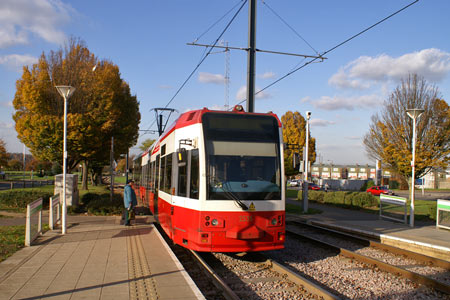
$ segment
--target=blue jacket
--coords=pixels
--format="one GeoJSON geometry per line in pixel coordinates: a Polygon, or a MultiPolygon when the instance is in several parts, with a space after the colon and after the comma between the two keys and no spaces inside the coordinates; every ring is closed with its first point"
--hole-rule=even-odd
{"type": "Polygon", "coordinates": [[[124,189],[124,206],[125,208],[129,208],[131,203],[131,207],[135,207],[137,204],[136,194],[135,193],[131,186],[127,184],[124,189]]]}

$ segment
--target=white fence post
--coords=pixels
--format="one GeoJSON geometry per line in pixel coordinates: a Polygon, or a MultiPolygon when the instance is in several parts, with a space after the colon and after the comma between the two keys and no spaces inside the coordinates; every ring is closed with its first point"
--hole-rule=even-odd
{"type": "Polygon", "coordinates": [[[437,202],[437,206],[436,225],[439,229],[440,228],[450,229],[450,200],[446,200],[438,199],[437,202]],[[446,220],[445,224],[441,224],[443,220],[446,220]],[[447,217],[444,217],[445,214],[447,214],[447,217]]]}
{"type": "Polygon", "coordinates": [[[380,217],[392,220],[401,222],[407,224],[407,202],[406,198],[394,196],[390,196],[382,194],[380,196],[380,217]],[[403,222],[401,219],[392,217],[391,216],[383,215],[382,204],[388,204],[393,205],[402,206],[404,207],[403,222]]]}
{"type": "Polygon", "coordinates": [[[44,199],[40,198],[39,199],[27,205],[26,225],[25,238],[25,246],[31,246],[32,241],[40,234],[42,233],[42,208],[43,200],[44,199]],[[37,213],[39,214],[38,219],[37,230],[34,230],[37,232],[32,232],[36,225],[33,226],[32,221],[32,216],[37,213]]]}
{"type": "Polygon", "coordinates": [[[51,230],[54,230],[56,226],[54,226],[60,222],[61,215],[60,202],[60,194],[58,194],[51,197],[50,196],[49,211],[49,226],[51,230]],[[56,211],[56,217],[54,216],[56,211]]]}

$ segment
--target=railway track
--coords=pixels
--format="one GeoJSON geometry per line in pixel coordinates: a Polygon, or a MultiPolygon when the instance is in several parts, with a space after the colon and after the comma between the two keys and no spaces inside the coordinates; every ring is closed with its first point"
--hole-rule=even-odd
{"type": "Polygon", "coordinates": [[[349,256],[337,255],[341,251],[322,245],[318,247],[318,241],[302,238],[298,240],[289,234],[284,250],[271,251],[265,252],[264,256],[260,253],[196,253],[179,246],[175,245],[168,241],[175,253],[206,299],[218,300],[229,299],[376,299],[449,299],[449,294],[432,288],[428,288],[412,281],[384,271],[383,268],[367,262],[363,263],[359,262],[356,255],[349,256]]]}
{"type": "Polygon", "coordinates": [[[281,264],[267,258],[263,255],[259,253],[244,253],[236,254],[214,253],[197,253],[192,251],[192,255],[203,265],[208,276],[215,281],[215,285],[221,289],[225,298],[234,300],[241,299],[338,299],[340,297],[334,295],[307,279],[287,268],[281,264]]]}
{"type": "Polygon", "coordinates": [[[365,264],[372,265],[379,269],[393,274],[398,275],[420,284],[430,287],[450,296],[450,263],[448,262],[394,247],[386,245],[344,233],[299,222],[290,222],[287,231],[291,236],[303,239],[307,239],[328,248],[332,249],[341,255],[351,259],[355,259],[365,264]]]}

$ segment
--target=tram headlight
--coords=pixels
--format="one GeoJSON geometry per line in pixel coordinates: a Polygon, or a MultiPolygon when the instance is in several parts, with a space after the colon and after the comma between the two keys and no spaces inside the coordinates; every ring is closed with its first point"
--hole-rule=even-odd
{"type": "Polygon", "coordinates": [[[277,218],[272,218],[271,223],[271,224],[275,226],[276,224],[277,226],[277,221],[278,223],[277,218]]]}
{"type": "Polygon", "coordinates": [[[218,221],[217,219],[213,219],[211,222],[211,223],[213,226],[217,226],[219,222],[218,221]]]}

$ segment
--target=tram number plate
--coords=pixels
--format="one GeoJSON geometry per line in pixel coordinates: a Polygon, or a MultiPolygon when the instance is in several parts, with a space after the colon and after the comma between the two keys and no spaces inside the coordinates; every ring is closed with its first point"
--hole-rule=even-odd
{"type": "Polygon", "coordinates": [[[253,222],[254,218],[254,217],[250,215],[246,215],[244,216],[239,216],[239,222],[253,222]]]}

